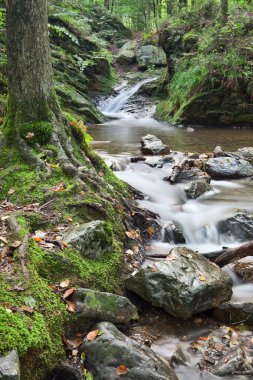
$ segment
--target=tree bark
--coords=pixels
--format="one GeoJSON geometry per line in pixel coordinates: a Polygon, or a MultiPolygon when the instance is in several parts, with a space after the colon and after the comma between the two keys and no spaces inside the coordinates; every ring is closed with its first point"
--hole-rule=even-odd
{"type": "Polygon", "coordinates": [[[220,0],[221,13],[223,22],[226,23],[228,18],[228,0],[220,0]]]}
{"type": "Polygon", "coordinates": [[[52,68],[48,32],[47,0],[7,0],[6,26],[7,42],[7,59],[8,75],[8,96],[9,102],[8,107],[8,116],[12,116],[15,120],[26,121],[50,120],[49,106],[53,99],[52,68]]]}

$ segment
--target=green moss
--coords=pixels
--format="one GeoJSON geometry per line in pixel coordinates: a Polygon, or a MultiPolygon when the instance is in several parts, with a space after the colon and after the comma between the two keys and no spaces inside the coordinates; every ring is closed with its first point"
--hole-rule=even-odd
{"type": "Polygon", "coordinates": [[[30,143],[38,143],[42,145],[47,144],[50,140],[52,135],[53,129],[52,123],[46,122],[41,121],[39,122],[22,123],[19,127],[20,135],[23,139],[25,139],[30,143]]]}

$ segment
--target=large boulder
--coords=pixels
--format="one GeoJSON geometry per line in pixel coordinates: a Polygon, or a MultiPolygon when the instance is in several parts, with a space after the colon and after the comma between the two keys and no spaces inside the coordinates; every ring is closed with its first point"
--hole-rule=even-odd
{"type": "Polygon", "coordinates": [[[243,157],[246,161],[249,161],[253,166],[253,147],[246,147],[238,149],[236,153],[243,157]]]}
{"type": "MultiPolygon", "coordinates": [[[[176,177],[176,183],[185,183],[197,181],[202,180],[208,183],[212,182],[211,181],[211,177],[205,172],[196,167],[191,167],[193,168],[187,168],[182,170],[176,177]]],[[[164,180],[169,180],[170,182],[170,175],[169,177],[165,177],[164,180]]]]}
{"type": "Polygon", "coordinates": [[[230,300],[232,293],[232,288],[233,282],[229,275],[223,271],[200,254],[198,254],[186,248],[181,247],[172,249],[165,260],[141,269],[125,280],[128,289],[139,295],[154,306],[160,307],[170,314],[183,319],[189,318],[194,314],[210,309],[226,301],[230,300]]]}
{"type": "Polygon", "coordinates": [[[70,246],[74,247],[79,251],[81,255],[93,259],[97,259],[101,258],[104,254],[110,250],[112,245],[112,232],[110,226],[102,220],[96,220],[91,222],[79,225],[75,227],[64,235],[64,241],[70,246]]]}
{"type": "Polygon", "coordinates": [[[233,237],[238,241],[242,242],[253,239],[253,213],[249,211],[245,210],[240,210],[232,217],[218,223],[217,227],[219,231],[220,234],[233,237]]]}
{"type": "Polygon", "coordinates": [[[187,198],[191,199],[195,199],[199,197],[207,192],[212,190],[212,188],[210,184],[205,180],[201,179],[198,180],[189,182],[184,188],[187,198]]]}
{"type": "Polygon", "coordinates": [[[85,363],[92,373],[96,380],[115,380],[120,378],[116,371],[118,367],[122,365],[126,367],[127,372],[122,378],[129,380],[176,380],[177,378],[172,369],[158,358],[152,350],[146,346],[143,346],[137,342],[129,338],[122,333],[113,325],[107,322],[103,322],[98,324],[96,328],[100,330],[100,335],[93,341],[86,340],[80,348],[80,351],[85,353],[85,363]]]}
{"type": "Polygon", "coordinates": [[[167,64],[166,54],[164,52],[162,48],[156,46],[150,45],[144,45],[146,46],[141,46],[137,51],[137,62],[139,67],[142,68],[146,68],[150,66],[166,66],[167,64]]]}
{"type": "Polygon", "coordinates": [[[124,65],[129,65],[135,62],[136,60],[136,54],[137,42],[135,41],[129,41],[125,43],[120,50],[116,58],[116,62],[119,64],[124,65]]]}
{"type": "Polygon", "coordinates": [[[206,163],[206,172],[213,178],[217,178],[217,179],[221,178],[226,179],[238,178],[249,177],[253,175],[253,168],[251,164],[247,161],[242,159],[238,159],[230,157],[218,157],[214,158],[210,158],[206,163]]]}
{"type": "Polygon", "coordinates": [[[249,302],[238,302],[231,300],[220,305],[213,310],[211,315],[213,318],[226,323],[243,323],[247,325],[253,325],[253,303],[249,302]]]}
{"type": "Polygon", "coordinates": [[[150,155],[158,155],[169,154],[170,152],[170,150],[168,146],[164,144],[163,143],[160,139],[153,135],[149,134],[141,138],[141,149],[142,153],[150,155]]]}
{"type": "Polygon", "coordinates": [[[125,297],[104,292],[101,292],[89,289],[84,289],[80,288],[75,291],[73,298],[73,300],[76,304],[76,313],[78,317],[86,318],[97,322],[102,321],[107,321],[116,324],[128,324],[132,320],[138,319],[138,315],[136,307],[125,297]]]}
{"type": "Polygon", "coordinates": [[[20,370],[19,359],[17,351],[13,350],[7,355],[3,357],[0,357],[0,380],[20,380],[20,370]]]}

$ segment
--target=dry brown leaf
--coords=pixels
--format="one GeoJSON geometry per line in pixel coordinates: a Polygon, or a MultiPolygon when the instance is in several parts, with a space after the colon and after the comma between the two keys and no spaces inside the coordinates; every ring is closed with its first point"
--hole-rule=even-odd
{"type": "Polygon", "coordinates": [[[139,237],[139,233],[137,231],[133,230],[129,231],[126,231],[126,235],[131,239],[135,239],[139,237]]]}
{"type": "Polygon", "coordinates": [[[76,304],[73,302],[66,300],[66,307],[69,312],[75,313],[76,308],[76,304]]]}
{"type": "Polygon", "coordinates": [[[154,264],[150,267],[150,268],[152,272],[157,272],[158,270],[157,266],[154,264]]]}
{"type": "Polygon", "coordinates": [[[16,240],[18,241],[14,241],[11,246],[11,247],[15,248],[19,247],[22,243],[23,242],[16,240]]]}
{"type": "Polygon", "coordinates": [[[117,375],[121,376],[127,374],[128,372],[128,368],[123,364],[121,364],[121,365],[117,367],[116,371],[117,375]]]}
{"type": "Polygon", "coordinates": [[[25,312],[32,314],[34,313],[34,309],[31,307],[27,306],[23,305],[25,306],[21,306],[21,309],[25,312]]]}
{"type": "Polygon", "coordinates": [[[149,235],[151,237],[155,231],[154,227],[152,226],[151,226],[147,228],[147,232],[149,235]]]}
{"type": "Polygon", "coordinates": [[[2,236],[0,236],[0,240],[6,244],[8,243],[8,239],[7,241],[6,237],[2,236]]]}
{"type": "Polygon", "coordinates": [[[198,276],[199,281],[204,282],[206,281],[206,277],[203,275],[199,275],[201,276],[198,276]]]}
{"type": "Polygon", "coordinates": [[[69,296],[73,294],[73,292],[77,289],[74,287],[71,288],[65,291],[63,295],[63,299],[67,299],[69,296]]]}
{"type": "Polygon", "coordinates": [[[34,235],[33,240],[36,242],[42,242],[43,240],[41,237],[35,236],[34,235]]]}
{"type": "Polygon", "coordinates": [[[99,329],[92,331],[87,334],[87,338],[90,342],[91,341],[95,340],[99,333],[99,329]]]}
{"type": "Polygon", "coordinates": [[[68,287],[70,283],[69,279],[67,279],[65,280],[60,283],[60,287],[63,288],[67,288],[68,287]]]}

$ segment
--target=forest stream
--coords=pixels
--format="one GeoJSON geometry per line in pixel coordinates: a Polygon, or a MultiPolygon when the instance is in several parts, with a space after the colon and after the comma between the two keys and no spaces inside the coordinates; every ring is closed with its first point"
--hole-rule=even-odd
{"type": "MultiPolygon", "coordinates": [[[[253,200],[252,179],[234,180],[211,180],[213,190],[206,193],[198,199],[187,200],[182,183],[172,185],[163,180],[170,169],[165,165],[161,168],[153,168],[141,161],[135,163],[131,161],[131,157],[141,156],[140,149],[140,143],[141,137],[149,133],[153,134],[162,140],[172,151],[191,152],[212,152],[216,145],[221,145],[227,152],[246,146],[252,132],[248,129],[217,129],[204,127],[192,128],[176,127],[156,121],[153,117],[155,107],[149,100],[138,94],[140,87],[154,79],[146,79],[130,87],[125,80],[115,91],[116,95],[100,101],[100,110],[109,118],[107,122],[91,127],[89,131],[94,139],[93,146],[114,170],[118,177],[145,194],[145,199],[138,202],[140,206],[159,214],[161,226],[165,226],[170,221],[176,222],[182,229],[186,242],[183,246],[201,253],[220,250],[223,246],[234,247],[241,244],[235,237],[222,235],[217,226],[220,221],[232,216],[237,209],[243,209],[252,210],[253,200]]],[[[157,354],[166,359],[171,357],[180,341],[184,342],[189,345],[201,336],[209,333],[215,327],[208,319],[199,324],[192,320],[180,323],[171,317],[165,316],[164,312],[156,312],[155,316],[151,316],[151,323],[157,323],[157,330],[161,329],[159,338],[154,340],[151,347],[157,354]]],[[[233,279],[234,284],[232,301],[253,302],[253,283],[244,283],[228,265],[225,269],[233,279]]],[[[208,380],[220,378],[210,374],[201,374],[196,365],[197,361],[196,354],[189,357],[188,367],[179,366],[176,372],[180,380],[195,380],[199,379],[208,380]]],[[[157,254],[168,251],[175,246],[175,242],[166,243],[163,238],[158,241],[154,241],[147,251],[152,253],[152,259],[148,259],[142,264],[145,266],[158,260],[153,257],[157,254]]],[[[247,379],[252,377],[244,376],[233,376],[233,379],[247,379]]],[[[232,377],[223,377],[224,380],[232,377]]]]}

